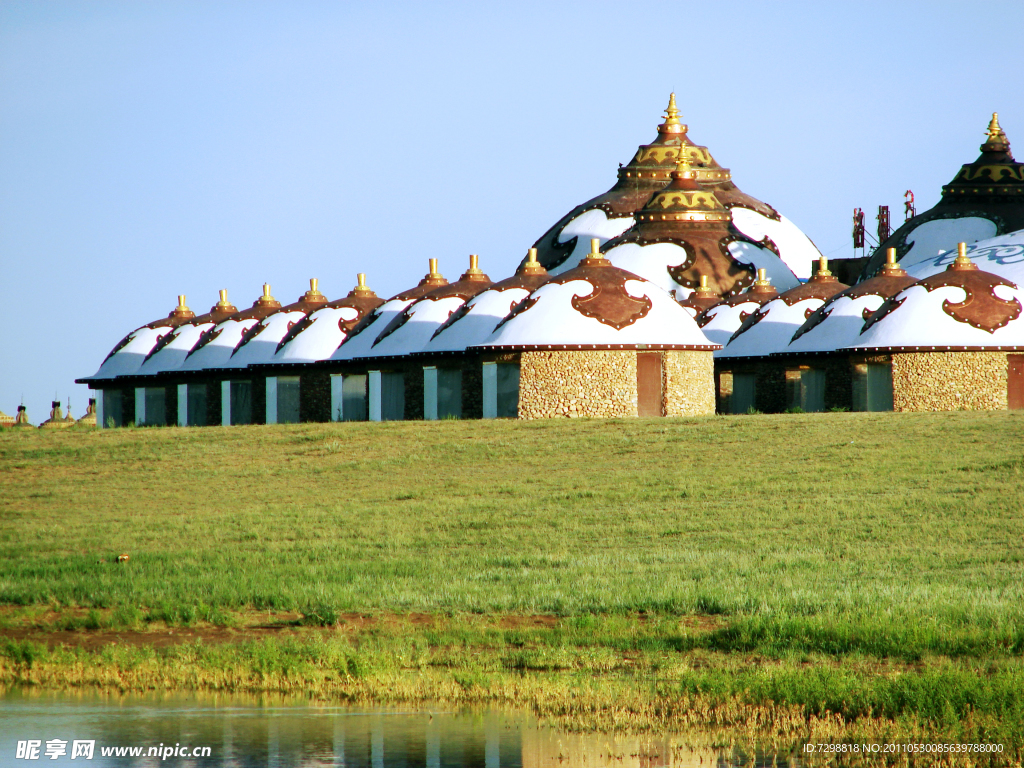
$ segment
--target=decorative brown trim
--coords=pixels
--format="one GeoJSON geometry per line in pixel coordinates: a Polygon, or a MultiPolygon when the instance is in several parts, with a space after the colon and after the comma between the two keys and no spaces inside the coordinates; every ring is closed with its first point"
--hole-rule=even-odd
{"type": "Polygon", "coordinates": [[[670,351],[713,351],[723,348],[718,344],[698,345],[666,345],[660,344],[584,345],[516,345],[502,346],[498,345],[476,346],[468,348],[466,352],[511,352],[534,351],[599,351],[624,350],[655,351],[661,350],[670,351]]]}
{"type": "Polygon", "coordinates": [[[1024,345],[1015,346],[1005,345],[996,345],[992,346],[888,346],[866,347],[846,347],[836,351],[854,353],[886,352],[893,353],[916,352],[956,352],[960,351],[973,352],[1015,352],[1024,350],[1024,345]]]}

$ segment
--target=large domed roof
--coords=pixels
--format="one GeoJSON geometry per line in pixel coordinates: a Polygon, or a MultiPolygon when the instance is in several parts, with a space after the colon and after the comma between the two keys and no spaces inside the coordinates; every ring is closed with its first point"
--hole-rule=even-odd
{"type": "Polygon", "coordinates": [[[696,169],[683,156],[672,173],[670,183],[654,194],[637,216],[635,225],[603,247],[606,257],[615,265],[639,275],[681,298],[685,297],[706,278],[709,289],[721,295],[733,294],[753,284],[757,268],[764,268],[775,283],[784,289],[798,287],[799,280],[780,258],[764,244],[756,244],[733,228],[731,211],[724,206],[713,188],[699,186],[696,169]]]}
{"type": "Polygon", "coordinates": [[[795,332],[802,326],[809,316],[827,300],[849,286],[839,282],[828,270],[826,258],[821,257],[819,270],[807,283],[785,292],[762,306],[746,319],[721,352],[720,357],[724,358],[765,356],[784,350],[792,339],[795,332]]]}
{"type": "Polygon", "coordinates": [[[963,165],[951,182],[943,187],[940,201],[932,208],[909,219],[876,249],[864,271],[865,276],[874,275],[881,267],[888,247],[897,248],[897,257],[900,262],[913,263],[955,250],[958,242],[972,243],[1024,228],[1024,164],[1015,161],[1010,150],[1010,144],[994,113],[988,127],[986,141],[980,146],[981,154],[973,163],[963,165]]]}
{"type": "Polygon", "coordinates": [[[718,347],[709,343],[688,313],[670,295],[643,278],[614,266],[598,252],[596,238],[591,252],[577,267],[552,278],[533,291],[505,317],[491,335],[474,348],[484,350],[645,349],[674,349],[711,350],[718,347]]]}
{"type": "MultiPolygon", "coordinates": [[[[1024,285],[1024,228],[1007,234],[965,245],[964,254],[981,269],[1000,276],[1019,285],[1024,285]]],[[[958,248],[954,248],[934,256],[923,256],[915,260],[909,256],[899,263],[910,275],[918,279],[942,272],[954,261],[958,253],[958,248]]]]}
{"type": "Polygon", "coordinates": [[[239,312],[223,320],[213,327],[205,331],[180,366],[181,370],[192,370],[217,369],[225,366],[247,330],[254,326],[265,317],[281,309],[281,304],[270,293],[270,284],[263,284],[263,294],[255,301],[250,309],[239,312]]]}
{"type": "Polygon", "coordinates": [[[461,352],[471,345],[482,343],[494,330],[496,325],[521,301],[548,279],[549,275],[536,259],[537,252],[535,248],[531,248],[525,261],[521,263],[514,276],[496,283],[467,301],[434,331],[430,339],[420,352],[424,354],[461,352]]]}
{"type": "Polygon", "coordinates": [[[180,325],[194,318],[195,314],[185,305],[185,295],[178,295],[178,304],[167,316],[147,324],[133,331],[124,337],[107,356],[96,373],[85,379],[78,380],[78,383],[88,383],[94,380],[110,379],[117,376],[135,374],[142,365],[146,358],[163,337],[180,325]]]}
{"type": "Polygon", "coordinates": [[[810,315],[806,322],[796,331],[791,342],[780,354],[830,352],[856,342],[866,320],[888,299],[903,289],[916,282],[916,278],[910,276],[895,262],[895,249],[890,249],[889,258],[878,275],[834,295],[810,315]]]}
{"type": "Polygon", "coordinates": [[[326,359],[333,354],[355,326],[372,311],[384,303],[365,283],[365,274],[361,273],[357,275],[357,285],[346,297],[332,301],[312,312],[293,326],[279,343],[272,363],[284,363],[312,362],[326,359]]]}
{"type": "Polygon", "coordinates": [[[682,122],[672,93],[664,122],[658,128],[658,136],[649,145],[641,145],[630,162],[620,167],[615,185],[606,192],[578,206],[563,217],[536,242],[539,260],[553,275],[572,268],[586,255],[589,240],[596,237],[603,243],[620,235],[635,223],[635,216],[669,181],[680,160],[688,162],[695,169],[696,180],[702,189],[712,189],[722,206],[732,211],[734,224],[738,232],[778,253],[796,274],[802,277],[809,275],[811,262],[820,255],[804,234],[770,206],[744,193],[736,187],[729,170],[720,166],[706,147],[694,144],[688,136],[688,128],[682,122]]]}
{"type": "Polygon", "coordinates": [[[922,279],[890,298],[865,322],[863,331],[849,348],[861,351],[922,351],[1024,349],[1024,320],[1021,316],[1024,293],[1016,284],[1002,277],[979,269],[966,255],[963,246],[957,259],[942,272],[922,279]]]}

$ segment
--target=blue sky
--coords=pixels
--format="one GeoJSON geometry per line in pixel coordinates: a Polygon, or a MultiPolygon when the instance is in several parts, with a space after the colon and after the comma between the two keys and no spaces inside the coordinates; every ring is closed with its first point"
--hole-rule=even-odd
{"type": "Polygon", "coordinates": [[[904,189],[915,190],[919,211],[931,206],[962,163],[975,159],[991,111],[998,111],[1011,142],[1024,142],[1023,51],[1009,32],[1024,25],[1024,2],[764,3],[608,3],[28,2],[0,1],[0,410],[12,415],[23,398],[33,422],[44,420],[54,394],[81,415],[89,393],[72,379],[91,374],[123,334],[170,311],[179,292],[197,313],[208,311],[222,287],[239,308],[249,306],[267,281],[282,302],[295,301],[315,276],[330,299],[347,293],[360,270],[383,298],[415,284],[433,256],[451,280],[461,273],[471,252],[494,279],[509,275],[528,246],[571,207],[607,189],[638,144],[652,140],[669,92],[675,90],[692,139],[707,146],[743,190],[777,207],[832,257],[848,256],[851,208],[890,205],[899,224],[904,189]]]}

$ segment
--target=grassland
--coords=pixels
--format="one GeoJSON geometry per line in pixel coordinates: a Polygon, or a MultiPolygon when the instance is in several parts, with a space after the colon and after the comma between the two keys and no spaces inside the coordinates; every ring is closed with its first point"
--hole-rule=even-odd
{"type": "Polygon", "coordinates": [[[1003,742],[1010,761],[1024,755],[1024,416],[1016,414],[835,414],[643,421],[385,423],[189,430],[175,429],[0,433],[0,626],[10,638],[0,650],[0,683],[305,691],[323,697],[487,700],[523,704],[584,726],[676,727],[701,723],[805,736],[822,727],[836,739],[868,734],[1003,742]],[[231,641],[151,647],[144,638],[168,627],[215,627],[231,641]],[[59,646],[68,628],[75,637],[117,629],[135,633],[131,646],[59,646]],[[279,617],[283,632],[258,640],[248,631],[254,610],[279,617]]]}

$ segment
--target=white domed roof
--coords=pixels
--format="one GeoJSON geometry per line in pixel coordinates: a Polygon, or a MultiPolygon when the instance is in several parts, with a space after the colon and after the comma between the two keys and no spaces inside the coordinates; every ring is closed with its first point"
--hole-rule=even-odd
{"type": "Polygon", "coordinates": [[[442,325],[438,327],[422,350],[422,354],[460,352],[473,345],[481,343],[493,332],[497,324],[521,301],[548,279],[548,274],[536,260],[536,249],[530,248],[531,254],[512,277],[494,284],[484,291],[471,298],[455,311],[442,325]]]}
{"type": "Polygon", "coordinates": [[[865,351],[920,351],[1010,349],[1024,349],[1024,321],[1021,317],[1024,292],[1014,283],[997,275],[981,270],[965,256],[953,262],[945,271],[922,279],[889,299],[868,320],[863,331],[849,348],[865,351]]]}
{"type": "MultiPolygon", "coordinates": [[[[1024,285],[1024,229],[975,242],[961,240],[966,243],[965,255],[980,269],[1002,277],[1018,285],[1024,285]]],[[[919,258],[904,257],[899,264],[908,274],[918,279],[937,274],[945,270],[957,258],[957,247],[938,254],[919,258]]]]}
{"type": "Polygon", "coordinates": [[[437,259],[430,259],[428,272],[415,287],[397,294],[369,313],[352,329],[330,359],[336,361],[345,361],[362,358],[368,356],[376,339],[404,309],[420,298],[439,287],[447,285],[447,280],[437,271],[437,259]]]}
{"type": "Polygon", "coordinates": [[[795,333],[792,340],[782,353],[810,353],[831,352],[856,342],[869,316],[873,313],[889,298],[915,282],[895,261],[895,249],[891,249],[890,259],[883,268],[879,275],[836,294],[819,307],[795,333]]]}
{"type": "Polygon", "coordinates": [[[264,283],[262,296],[255,301],[250,309],[232,315],[204,333],[198,342],[189,353],[179,368],[184,371],[207,370],[223,368],[228,364],[229,359],[247,331],[268,315],[278,311],[282,305],[270,295],[270,286],[264,283]]]}
{"type": "MultiPolygon", "coordinates": [[[[747,318],[754,314],[764,304],[778,297],[779,293],[766,277],[765,277],[756,281],[754,285],[746,291],[729,297],[699,314],[695,319],[704,334],[711,342],[725,346],[747,318]]],[[[724,350],[715,351],[715,357],[720,356],[724,350]]]]}
{"type": "Polygon", "coordinates": [[[766,356],[783,350],[787,347],[796,331],[801,327],[810,315],[832,296],[848,287],[837,280],[826,268],[813,276],[807,283],[783,293],[778,297],[766,303],[744,321],[743,325],[737,330],[718,357],[725,358],[766,356]]]}
{"type": "Polygon", "coordinates": [[[703,335],[690,315],[668,294],[643,278],[613,266],[598,253],[592,252],[578,267],[553,278],[536,289],[507,316],[489,337],[475,348],[482,349],[580,349],[653,348],[711,350],[715,348],[703,335]]]}
{"type": "Polygon", "coordinates": [[[476,255],[470,257],[470,269],[456,282],[436,288],[412,303],[395,316],[376,337],[369,349],[363,356],[369,358],[403,356],[422,351],[436,330],[450,318],[466,301],[492,286],[490,279],[478,269],[476,255]]]}
{"type": "Polygon", "coordinates": [[[365,286],[365,274],[358,274],[358,285],[344,298],[333,301],[312,312],[292,327],[279,344],[272,363],[294,363],[313,362],[327,359],[337,350],[352,329],[370,312],[383,304],[373,291],[365,286]]]}
{"type": "Polygon", "coordinates": [[[255,324],[245,331],[239,344],[223,367],[228,368],[242,368],[252,365],[272,362],[274,356],[281,341],[292,327],[298,323],[310,313],[326,304],[328,300],[317,289],[317,279],[310,279],[311,288],[295,303],[276,310],[266,315],[255,324]]]}
{"type": "Polygon", "coordinates": [[[220,301],[212,307],[209,313],[189,320],[175,328],[171,333],[164,336],[152,350],[136,374],[142,376],[154,375],[164,371],[179,369],[193,349],[200,343],[204,334],[220,322],[236,314],[239,310],[227,301],[227,291],[223,289],[220,293],[220,301]]]}
{"type": "Polygon", "coordinates": [[[80,384],[94,380],[103,380],[137,373],[146,359],[163,337],[170,333],[178,326],[194,318],[194,314],[185,304],[185,296],[180,294],[178,306],[166,317],[143,326],[130,333],[120,341],[105,359],[96,373],[85,379],[79,380],[80,384]]]}

